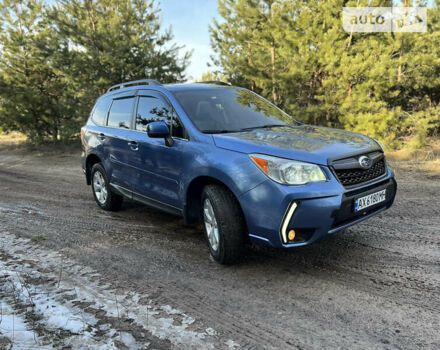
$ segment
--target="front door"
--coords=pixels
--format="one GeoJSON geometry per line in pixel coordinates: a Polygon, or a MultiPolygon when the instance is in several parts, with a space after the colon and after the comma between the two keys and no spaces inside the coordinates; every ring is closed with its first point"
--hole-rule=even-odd
{"type": "Polygon", "coordinates": [[[187,142],[184,138],[184,133],[183,128],[174,110],[164,95],[158,92],[149,90],[142,90],[138,92],[137,105],[135,109],[135,117],[133,134],[130,138],[134,140],[138,146],[138,151],[130,159],[132,166],[137,170],[137,177],[133,187],[134,196],[138,194],[152,200],[178,209],[182,209],[182,205],[179,197],[179,191],[182,168],[182,155],[185,149],[187,142]],[[150,138],[147,133],[147,124],[156,121],[163,121],[167,123],[170,129],[174,142],[173,146],[166,146],[164,139],[150,138]]]}

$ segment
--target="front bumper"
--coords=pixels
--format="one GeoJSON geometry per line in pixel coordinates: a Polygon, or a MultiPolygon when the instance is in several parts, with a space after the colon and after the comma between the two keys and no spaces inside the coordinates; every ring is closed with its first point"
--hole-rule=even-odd
{"type": "Polygon", "coordinates": [[[268,180],[242,195],[239,199],[246,219],[251,241],[256,244],[265,245],[280,248],[286,248],[307,245],[328,234],[334,233],[371,217],[389,208],[394,201],[397,185],[392,171],[388,170],[387,175],[378,180],[353,189],[346,189],[335,179],[322,183],[311,183],[304,186],[284,186],[268,180]],[[386,200],[358,213],[354,213],[354,199],[379,191],[386,188],[386,200]],[[294,241],[284,241],[282,231],[287,232],[293,228],[297,234],[294,241]],[[292,203],[295,207],[292,214],[292,203]]]}

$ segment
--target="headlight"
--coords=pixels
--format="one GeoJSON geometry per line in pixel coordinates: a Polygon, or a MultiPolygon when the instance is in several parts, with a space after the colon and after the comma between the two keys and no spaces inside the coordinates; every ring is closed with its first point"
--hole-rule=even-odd
{"type": "Polygon", "coordinates": [[[319,166],[314,164],[296,161],[264,155],[258,154],[252,154],[248,156],[258,167],[262,171],[271,179],[279,183],[287,185],[300,185],[312,182],[317,182],[326,181],[327,179],[325,174],[319,166]]]}

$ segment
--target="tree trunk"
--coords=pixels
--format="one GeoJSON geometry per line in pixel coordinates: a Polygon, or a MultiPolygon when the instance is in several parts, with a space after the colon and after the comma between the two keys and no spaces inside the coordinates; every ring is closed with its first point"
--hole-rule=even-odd
{"type": "MultiPolygon", "coordinates": [[[[252,68],[252,71],[254,71],[253,56],[252,47],[250,42],[248,42],[249,56],[248,63],[251,68],[252,68]]],[[[251,91],[254,91],[254,93],[256,89],[256,85],[254,80],[251,80],[251,91]]]]}
{"type": "Polygon", "coordinates": [[[271,71],[272,81],[272,91],[274,104],[277,105],[279,104],[279,100],[278,91],[276,84],[275,65],[275,48],[274,43],[273,41],[270,49],[271,51],[271,59],[272,67],[271,71]]]}
{"type": "Polygon", "coordinates": [[[402,66],[401,62],[402,58],[402,49],[400,49],[399,58],[399,62],[400,62],[398,67],[397,74],[397,79],[398,83],[400,83],[402,79],[402,66]]]}
{"type": "MultiPolygon", "coordinates": [[[[350,35],[348,40],[348,44],[347,45],[346,50],[350,49],[353,37],[353,31],[350,31],[350,35]]],[[[357,2],[357,7],[359,7],[359,0],[357,2]]],[[[323,28],[324,30],[324,27],[323,28]]]]}

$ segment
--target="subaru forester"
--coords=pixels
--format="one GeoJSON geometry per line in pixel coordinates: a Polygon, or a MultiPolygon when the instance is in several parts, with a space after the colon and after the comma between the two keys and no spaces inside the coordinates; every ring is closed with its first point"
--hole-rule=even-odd
{"type": "Polygon", "coordinates": [[[381,144],[374,139],[347,131],[303,124],[254,92],[224,83],[167,84],[163,85],[153,80],[142,80],[115,85],[97,100],[87,123],[81,130],[83,151],[82,166],[96,202],[103,210],[119,210],[125,197],[183,217],[185,224],[202,222],[210,253],[216,262],[230,264],[238,261],[247,242],[279,248],[291,248],[306,245],[371,217],[389,208],[394,200],[397,186],[392,170],[388,167],[381,144]]]}

